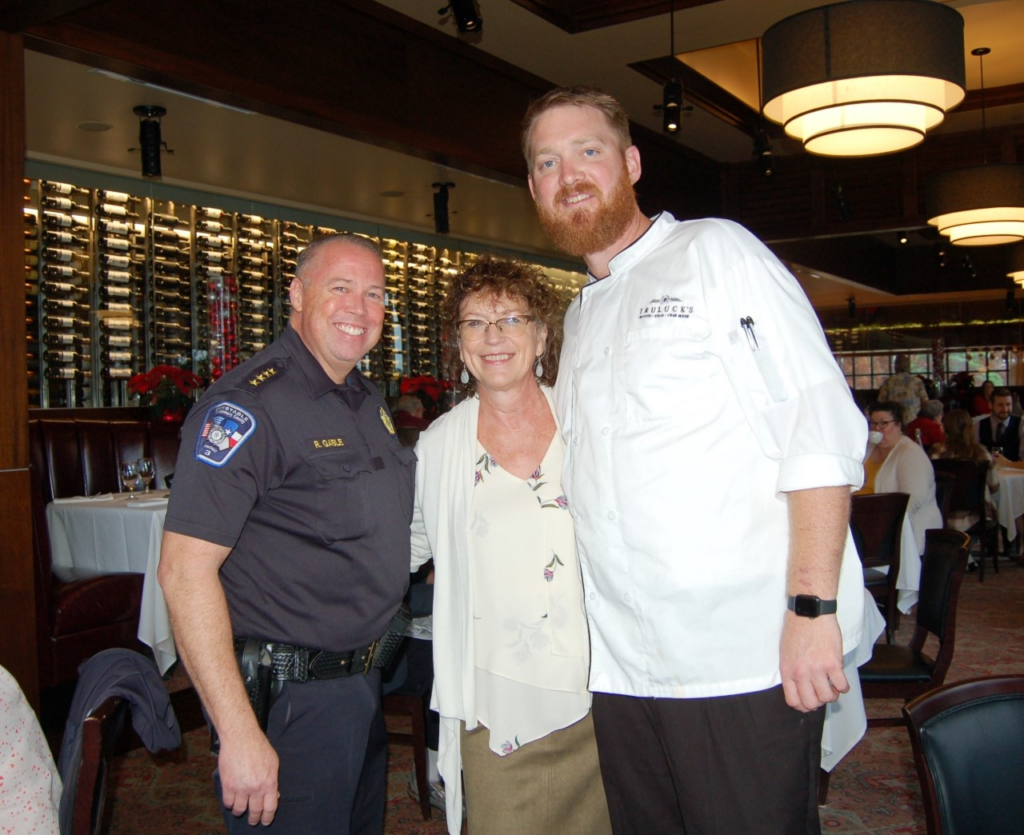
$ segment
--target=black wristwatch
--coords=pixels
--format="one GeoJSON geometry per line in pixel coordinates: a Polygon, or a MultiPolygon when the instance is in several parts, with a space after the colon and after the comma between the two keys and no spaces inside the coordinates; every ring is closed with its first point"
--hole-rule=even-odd
{"type": "Polygon", "coordinates": [[[816,618],[821,615],[833,614],[837,613],[837,600],[823,600],[814,595],[800,594],[788,597],[787,607],[799,617],[816,618]]]}

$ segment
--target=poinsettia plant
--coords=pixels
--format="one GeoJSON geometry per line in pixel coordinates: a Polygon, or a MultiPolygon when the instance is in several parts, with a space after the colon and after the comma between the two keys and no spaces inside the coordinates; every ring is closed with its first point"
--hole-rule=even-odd
{"type": "Polygon", "coordinates": [[[156,365],[147,372],[136,374],[128,379],[128,390],[139,397],[143,404],[151,406],[155,417],[164,420],[181,420],[193,403],[196,390],[204,386],[205,382],[202,378],[190,371],[177,366],[163,365],[156,365]]]}

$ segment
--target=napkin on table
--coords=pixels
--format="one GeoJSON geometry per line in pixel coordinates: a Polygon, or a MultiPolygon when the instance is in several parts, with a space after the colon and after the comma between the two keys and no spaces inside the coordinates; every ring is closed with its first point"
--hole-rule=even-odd
{"type": "Polygon", "coordinates": [[[61,504],[87,502],[98,501],[109,501],[113,499],[113,494],[109,493],[104,493],[93,496],[81,496],[62,498],[55,498],[53,501],[54,504],[61,504]]]}

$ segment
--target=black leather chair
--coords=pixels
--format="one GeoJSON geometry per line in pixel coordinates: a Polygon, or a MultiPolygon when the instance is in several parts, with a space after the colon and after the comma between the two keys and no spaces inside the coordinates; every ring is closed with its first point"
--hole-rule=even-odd
{"type": "Polygon", "coordinates": [[[1024,704],[1024,675],[985,678],[958,682],[922,695],[903,707],[921,785],[928,835],[966,835],[1020,832],[1024,829],[1024,704]]]}
{"type": "Polygon", "coordinates": [[[899,624],[896,583],[900,569],[900,543],[904,519],[910,496],[904,493],[878,493],[852,497],[851,532],[863,566],[865,586],[878,604],[886,620],[886,640],[891,644],[899,624]]]}
{"type": "MultiPolygon", "coordinates": [[[[953,530],[926,530],[926,546],[922,561],[920,589],[916,614],[917,626],[909,645],[875,644],[871,660],[858,669],[864,698],[901,698],[908,700],[942,685],[952,659],[955,645],[955,626],[958,595],[966,564],[970,539],[967,534],[953,530]],[[929,634],[937,636],[939,644],[934,659],[923,652],[929,634]]],[[[902,718],[869,718],[869,727],[902,725],[902,718]]]]}
{"type": "Polygon", "coordinates": [[[936,459],[931,462],[938,478],[938,473],[946,473],[953,476],[954,482],[949,503],[949,513],[968,513],[977,517],[978,521],[967,531],[973,537],[977,537],[980,549],[979,558],[979,582],[984,581],[986,555],[991,554],[994,571],[998,572],[998,548],[996,544],[998,523],[989,517],[988,505],[985,494],[989,468],[988,462],[957,459],[936,459]]]}

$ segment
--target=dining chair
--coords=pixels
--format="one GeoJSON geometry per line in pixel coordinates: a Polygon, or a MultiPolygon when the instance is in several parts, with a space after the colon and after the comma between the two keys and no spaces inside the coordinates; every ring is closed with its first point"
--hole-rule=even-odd
{"type": "Polygon", "coordinates": [[[943,527],[948,527],[948,522],[950,510],[950,505],[955,478],[952,473],[941,471],[935,471],[935,482],[936,502],[942,517],[943,523],[943,527]]]}
{"type": "MultiPolygon", "coordinates": [[[[966,566],[970,537],[965,533],[953,530],[926,530],[926,545],[922,561],[919,597],[916,612],[916,628],[908,646],[876,643],[871,659],[858,669],[863,698],[900,698],[907,700],[942,685],[953,656],[955,645],[956,610],[960,586],[966,566]],[[938,639],[938,649],[933,659],[923,651],[930,634],[938,639]]],[[[868,719],[869,727],[893,726],[902,724],[902,719],[893,716],[868,719]]]]}
{"type": "Polygon", "coordinates": [[[107,792],[107,770],[125,721],[128,705],[119,697],[114,696],[107,699],[87,716],[82,725],[82,756],[79,768],[73,803],[72,835],[92,835],[99,832],[102,824],[107,792]]]}
{"type": "Polygon", "coordinates": [[[900,569],[901,536],[909,497],[907,493],[875,493],[852,497],[850,528],[863,568],[865,586],[877,603],[886,620],[886,639],[891,644],[899,624],[898,593],[896,585],[900,569]]]}
{"type": "Polygon", "coordinates": [[[390,693],[383,696],[383,712],[385,716],[398,716],[407,717],[411,722],[410,732],[388,730],[388,741],[393,744],[410,745],[413,749],[413,756],[415,775],[421,811],[424,820],[431,820],[430,790],[427,768],[427,746],[425,720],[427,705],[426,699],[422,696],[396,693],[390,693]]]}
{"type": "Polygon", "coordinates": [[[927,832],[931,835],[957,835],[1020,832],[1024,821],[1024,754],[1024,674],[983,678],[957,682],[919,696],[903,707],[924,801],[927,832]]]}
{"type": "Polygon", "coordinates": [[[954,481],[949,503],[949,514],[964,513],[978,519],[966,532],[979,540],[979,582],[984,582],[986,555],[990,553],[994,570],[998,572],[998,548],[995,543],[998,523],[989,516],[989,504],[986,498],[986,489],[989,467],[989,462],[959,459],[934,459],[932,463],[937,477],[940,472],[953,476],[954,481]]]}

